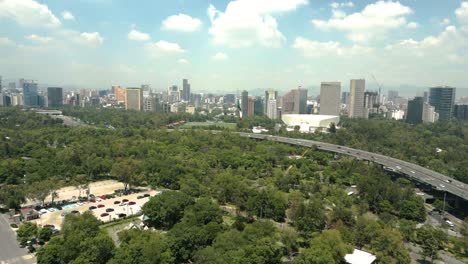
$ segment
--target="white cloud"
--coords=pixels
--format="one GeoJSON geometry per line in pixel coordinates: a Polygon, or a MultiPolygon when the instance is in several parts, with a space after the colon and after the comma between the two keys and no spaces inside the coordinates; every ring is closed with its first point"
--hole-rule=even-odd
{"type": "Polygon", "coordinates": [[[49,9],[47,5],[41,4],[36,1],[32,0],[0,0],[0,18],[3,17],[9,18],[15,20],[19,24],[23,26],[40,27],[38,26],[52,27],[56,27],[61,25],[60,21],[49,9]]]}
{"type": "Polygon", "coordinates": [[[384,36],[387,31],[398,28],[407,24],[406,16],[413,13],[412,9],[403,5],[399,2],[385,1],[380,1],[368,5],[360,12],[353,13],[346,16],[333,17],[328,20],[319,20],[315,19],[310,22],[317,28],[323,30],[327,30],[334,29],[346,32],[349,39],[356,42],[364,42],[374,38],[384,36]]]}
{"type": "Polygon", "coordinates": [[[449,18],[444,18],[440,23],[441,26],[445,26],[449,25],[451,21],[450,20],[449,18]]]}
{"type": "Polygon", "coordinates": [[[146,33],[141,32],[134,29],[128,33],[128,39],[136,41],[146,41],[150,39],[150,35],[146,33]]]}
{"type": "Polygon", "coordinates": [[[468,24],[468,2],[462,2],[459,8],[456,9],[455,13],[458,19],[463,22],[467,22],[468,24]]]}
{"type": "Polygon", "coordinates": [[[31,35],[25,37],[25,38],[34,42],[42,44],[45,44],[53,40],[52,39],[51,37],[45,37],[33,34],[31,35]]]}
{"type": "Polygon", "coordinates": [[[177,14],[179,15],[174,15],[170,16],[163,21],[162,24],[161,28],[164,30],[168,30],[184,32],[191,32],[195,31],[199,29],[202,23],[200,19],[194,18],[188,15],[184,14],[177,14]]]}
{"type": "Polygon", "coordinates": [[[6,37],[0,37],[0,46],[10,46],[15,45],[15,42],[14,42],[8,38],[6,37]]]}
{"type": "Polygon", "coordinates": [[[75,19],[74,15],[70,12],[66,10],[62,12],[62,18],[66,20],[75,20],[75,19]]]}
{"type": "Polygon", "coordinates": [[[224,12],[218,10],[212,5],[209,6],[207,12],[211,22],[211,26],[208,32],[212,35],[214,43],[224,45],[235,48],[257,45],[268,47],[277,47],[282,45],[285,40],[284,35],[279,31],[277,22],[273,15],[290,11],[297,9],[299,6],[307,4],[307,0],[238,0],[229,2],[224,12]]]}
{"type": "Polygon", "coordinates": [[[100,33],[98,32],[84,32],[79,35],[80,37],[80,42],[81,42],[90,46],[98,46],[102,44],[104,40],[104,38],[100,36],[100,33]]]}
{"type": "Polygon", "coordinates": [[[186,64],[189,63],[187,59],[182,58],[177,61],[182,64],[186,64]]]}
{"type": "Polygon", "coordinates": [[[145,48],[151,55],[155,56],[159,56],[165,54],[179,54],[184,53],[187,51],[183,49],[182,49],[178,43],[173,43],[162,40],[154,43],[149,43],[145,45],[145,48]]]}
{"type": "Polygon", "coordinates": [[[354,3],[352,2],[344,2],[340,3],[336,2],[333,2],[329,5],[334,9],[336,9],[342,7],[354,7],[354,3]]]}
{"type": "Polygon", "coordinates": [[[226,60],[228,59],[228,55],[222,52],[219,52],[215,54],[212,58],[215,60],[221,61],[222,60],[226,60]]]}
{"type": "Polygon", "coordinates": [[[350,47],[344,47],[341,43],[333,41],[323,42],[316,41],[312,40],[302,37],[297,37],[294,42],[292,46],[295,49],[301,51],[304,56],[309,57],[315,57],[336,56],[341,57],[343,56],[366,55],[372,52],[372,48],[362,46],[358,45],[354,45],[350,47]]]}
{"type": "Polygon", "coordinates": [[[411,22],[407,24],[407,27],[411,29],[414,29],[419,27],[419,24],[415,22],[411,22]]]}

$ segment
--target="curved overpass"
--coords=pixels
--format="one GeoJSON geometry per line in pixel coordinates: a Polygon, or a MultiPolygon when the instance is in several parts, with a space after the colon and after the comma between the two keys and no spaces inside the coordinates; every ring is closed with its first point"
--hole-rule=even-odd
{"type": "Polygon", "coordinates": [[[239,135],[243,137],[275,141],[305,147],[310,147],[315,146],[319,149],[345,155],[352,156],[357,158],[374,162],[384,166],[395,172],[403,174],[420,182],[425,183],[440,191],[445,191],[468,201],[468,185],[452,178],[426,168],[409,162],[374,153],[333,144],[310,140],[282,137],[262,134],[244,133],[240,132],[239,135]]]}

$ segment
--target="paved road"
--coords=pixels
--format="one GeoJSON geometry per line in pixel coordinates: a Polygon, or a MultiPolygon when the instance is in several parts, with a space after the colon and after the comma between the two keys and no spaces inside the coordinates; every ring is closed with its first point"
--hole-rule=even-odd
{"type": "Polygon", "coordinates": [[[18,243],[16,239],[16,235],[14,231],[10,228],[8,220],[9,216],[4,214],[0,214],[0,264],[31,264],[36,263],[35,257],[31,254],[29,254],[27,248],[20,248],[18,243]]]}
{"type": "MultiPolygon", "coordinates": [[[[418,245],[411,243],[404,244],[410,252],[410,257],[418,263],[430,264],[428,257],[425,261],[421,254],[422,250],[418,245]]],[[[449,255],[444,253],[445,252],[440,252],[438,253],[439,259],[435,261],[434,262],[434,263],[455,264],[463,264],[465,263],[461,261],[457,259],[456,259],[449,255]]]]}
{"type": "Polygon", "coordinates": [[[418,181],[429,185],[438,190],[447,192],[464,199],[464,200],[468,200],[468,185],[452,178],[431,170],[424,167],[401,160],[378,154],[342,146],[317,141],[274,136],[261,134],[245,133],[239,133],[240,136],[258,139],[275,141],[279,142],[307,147],[315,146],[319,149],[350,156],[364,160],[368,160],[382,165],[389,170],[405,175],[418,181]]]}

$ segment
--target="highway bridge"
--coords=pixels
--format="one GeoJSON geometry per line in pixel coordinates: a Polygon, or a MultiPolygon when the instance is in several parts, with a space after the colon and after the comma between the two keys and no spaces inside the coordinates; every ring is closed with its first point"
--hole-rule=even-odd
{"type": "Polygon", "coordinates": [[[468,201],[468,185],[452,178],[418,165],[409,162],[374,153],[338,145],[311,140],[299,139],[275,136],[262,134],[244,133],[239,133],[240,137],[245,137],[264,140],[268,140],[306,147],[316,146],[318,149],[344,155],[352,156],[356,158],[373,162],[379,164],[396,173],[403,174],[419,182],[427,184],[439,191],[449,193],[468,201]]]}

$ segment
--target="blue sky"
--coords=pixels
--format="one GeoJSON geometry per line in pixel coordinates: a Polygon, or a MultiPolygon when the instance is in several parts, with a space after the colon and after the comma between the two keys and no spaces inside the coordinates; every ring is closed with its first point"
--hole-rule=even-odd
{"type": "Polygon", "coordinates": [[[468,88],[468,2],[454,0],[356,1],[292,0],[238,0],[234,1],[176,0],[172,1],[150,0],[146,1],[112,0],[0,0],[0,75],[7,79],[18,78],[37,79],[40,83],[66,86],[71,85],[87,88],[107,88],[114,84],[133,87],[147,82],[158,90],[180,83],[182,78],[189,78],[194,90],[215,92],[270,88],[285,90],[300,86],[318,86],[321,81],[341,81],[345,90],[351,78],[367,78],[370,89],[375,85],[371,77],[373,73],[386,88],[404,85],[423,87],[444,84],[468,88]]]}

